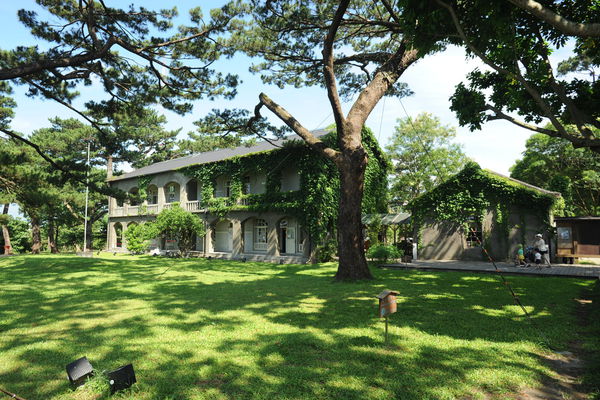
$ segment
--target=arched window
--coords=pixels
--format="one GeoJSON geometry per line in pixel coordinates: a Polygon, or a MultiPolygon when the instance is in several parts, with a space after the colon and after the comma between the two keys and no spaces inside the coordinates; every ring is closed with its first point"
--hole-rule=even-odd
{"type": "Polygon", "coordinates": [[[123,228],[121,223],[117,223],[114,225],[115,239],[115,247],[119,248],[123,247],[123,228]]]}
{"type": "Polygon", "coordinates": [[[263,219],[256,219],[254,225],[254,241],[253,246],[254,250],[262,251],[267,250],[267,231],[268,223],[263,219]]]}
{"type": "Polygon", "coordinates": [[[156,186],[152,185],[148,187],[147,194],[147,203],[150,205],[154,205],[158,204],[158,189],[156,186]]]}
{"type": "Polygon", "coordinates": [[[194,179],[191,180],[186,183],[186,187],[187,197],[188,201],[197,201],[198,199],[198,182],[194,179]]]}
{"type": "Polygon", "coordinates": [[[168,183],[165,189],[165,202],[167,203],[171,203],[178,202],[179,200],[179,185],[176,183],[168,183]]]}

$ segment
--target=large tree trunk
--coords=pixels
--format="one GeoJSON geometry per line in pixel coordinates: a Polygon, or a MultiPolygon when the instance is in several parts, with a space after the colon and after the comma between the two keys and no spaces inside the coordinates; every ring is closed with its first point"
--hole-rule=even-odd
{"type": "MultiPolygon", "coordinates": [[[[4,254],[7,255],[12,254],[12,250],[10,238],[10,233],[6,224],[2,224],[2,233],[4,241],[4,254]]],[[[4,205],[2,214],[7,216],[9,209],[9,203],[5,203],[4,205]]]]}
{"type": "Polygon", "coordinates": [[[58,249],[56,243],[56,231],[55,222],[53,218],[49,218],[48,225],[48,247],[50,251],[53,255],[58,253],[58,249]]]}
{"type": "Polygon", "coordinates": [[[40,254],[42,245],[41,239],[40,226],[39,217],[35,216],[30,216],[31,221],[32,233],[32,254],[40,254]]]}
{"type": "Polygon", "coordinates": [[[369,279],[373,278],[368,266],[364,252],[364,241],[361,218],[362,203],[367,156],[364,148],[360,147],[350,152],[345,152],[343,162],[338,167],[340,174],[340,191],[337,230],[338,228],[338,248],[339,266],[335,276],[335,280],[350,280],[369,279]]]}

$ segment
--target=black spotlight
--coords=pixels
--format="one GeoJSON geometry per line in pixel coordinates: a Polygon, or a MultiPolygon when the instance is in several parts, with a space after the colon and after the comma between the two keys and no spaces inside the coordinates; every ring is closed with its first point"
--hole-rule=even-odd
{"type": "Polygon", "coordinates": [[[94,372],[91,364],[85,356],[67,365],[66,368],[67,373],[70,383],[76,386],[83,384],[86,378],[92,376],[94,372]]]}
{"type": "Polygon", "coordinates": [[[114,370],[107,373],[108,378],[110,387],[111,395],[118,391],[128,388],[136,382],[136,379],[132,363],[127,365],[122,366],[114,370]]]}

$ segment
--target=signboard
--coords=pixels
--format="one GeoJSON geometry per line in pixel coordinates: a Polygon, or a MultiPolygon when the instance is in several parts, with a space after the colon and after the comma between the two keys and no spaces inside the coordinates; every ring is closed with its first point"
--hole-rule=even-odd
{"type": "Polygon", "coordinates": [[[573,248],[573,243],[572,232],[571,227],[557,227],[557,240],[558,248],[570,249],[573,248]]]}

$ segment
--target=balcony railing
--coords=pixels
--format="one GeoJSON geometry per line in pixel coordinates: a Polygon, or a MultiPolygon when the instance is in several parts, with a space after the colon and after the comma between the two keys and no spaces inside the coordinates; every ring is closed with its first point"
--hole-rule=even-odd
{"type": "MultiPolygon", "coordinates": [[[[122,207],[113,208],[110,216],[115,217],[144,215],[157,215],[162,210],[171,208],[177,203],[166,203],[161,205],[157,204],[137,206],[125,205],[122,207]]],[[[179,206],[190,212],[195,212],[202,211],[199,200],[179,203],[179,206]]]]}
{"type": "Polygon", "coordinates": [[[128,206],[127,209],[127,215],[131,216],[135,216],[139,214],[139,206],[128,206]]]}
{"type": "Polygon", "coordinates": [[[186,211],[195,212],[193,211],[198,211],[200,208],[200,202],[196,200],[197,201],[189,201],[185,203],[185,207],[186,211]]]}

